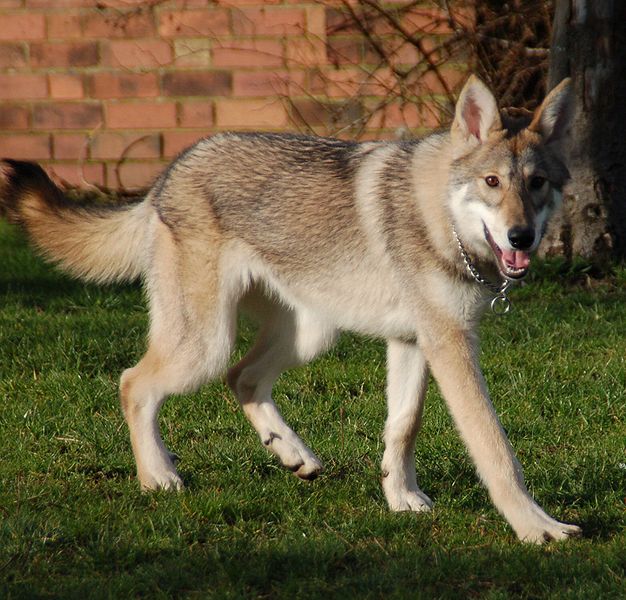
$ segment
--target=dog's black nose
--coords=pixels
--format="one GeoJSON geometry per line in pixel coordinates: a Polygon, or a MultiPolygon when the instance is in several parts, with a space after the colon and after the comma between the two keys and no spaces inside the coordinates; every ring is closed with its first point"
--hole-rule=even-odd
{"type": "Polygon", "coordinates": [[[529,227],[516,227],[511,228],[508,232],[508,238],[511,244],[515,249],[522,250],[528,250],[533,245],[535,238],[534,229],[529,227]]]}

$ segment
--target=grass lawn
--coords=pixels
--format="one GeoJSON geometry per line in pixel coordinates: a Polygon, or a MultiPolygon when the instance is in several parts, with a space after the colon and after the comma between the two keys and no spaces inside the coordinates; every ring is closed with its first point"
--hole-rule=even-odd
{"type": "MultiPolygon", "coordinates": [[[[74,282],[34,257],[17,230],[0,222],[0,579],[1,598],[469,598],[625,598],[626,590],[626,270],[618,268],[616,277],[590,286],[566,281],[552,265],[541,265],[539,277],[513,292],[514,312],[502,319],[487,315],[483,323],[482,361],[496,408],[521,461],[532,493],[551,515],[583,526],[585,538],[541,547],[520,544],[489,502],[434,385],[430,388],[416,455],[420,485],[436,503],[431,515],[389,513],[379,484],[384,414],[384,344],[346,334],[332,351],[307,367],[286,374],[277,385],[276,398],[287,419],[325,463],[325,473],[313,483],[299,482],[265,451],[225,386],[217,381],[196,394],[171,398],[161,413],[162,432],[170,448],[181,456],[180,471],[188,487],[181,493],[140,494],[127,433],[117,399],[117,379],[123,369],[134,364],[142,354],[147,321],[145,306],[139,286],[98,288],[74,282]]],[[[254,333],[243,325],[238,354],[254,333]]]]}

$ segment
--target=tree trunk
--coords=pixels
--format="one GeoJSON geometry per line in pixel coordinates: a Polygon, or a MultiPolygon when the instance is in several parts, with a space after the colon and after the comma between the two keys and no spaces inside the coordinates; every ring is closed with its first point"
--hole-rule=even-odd
{"type": "Polygon", "coordinates": [[[565,190],[562,215],[556,219],[542,247],[545,254],[563,254],[569,258],[579,255],[601,264],[611,253],[621,258],[626,257],[626,0],[556,0],[548,82],[549,90],[565,77],[572,77],[576,100],[569,164],[572,180],[565,190]]]}

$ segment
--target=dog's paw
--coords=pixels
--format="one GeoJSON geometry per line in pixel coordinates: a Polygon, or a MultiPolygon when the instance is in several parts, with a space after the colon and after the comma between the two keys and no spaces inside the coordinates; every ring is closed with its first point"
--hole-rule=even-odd
{"type": "Polygon", "coordinates": [[[144,491],[155,491],[159,490],[176,491],[182,490],[184,486],[182,480],[175,471],[171,473],[154,475],[140,475],[139,477],[141,489],[144,491]]]}
{"type": "Polygon", "coordinates": [[[313,455],[309,458],[297,469],[293,471],[294,475],[303,480],[311,481],[317,478],[319,474],[323,471],[323,466],[321,462],[313,455]]]}
{"type": "Polygon", "coordinates": [[[528,523],[524,526],[516,529],[516,533],[521,541],[526,543],[543,544],[548,542],[564,540],[573,537],[579,537],[583,534],[581,528],[577,526],[560,522],[546,515],[534,523],[528,523]]]}
{"type": "Polygon", "coordinates": [[[140,483],[141,489],[145,491],[168,490],[177,491],[183,488],[183,483],[174,466],[174,462],[179,458],[168,450],[165,455],[160,456],[161,459],[148,466],[144,465],[138,468],[138,478],[140,483]]]}
{"type": "Polygon", "coordinates": [[[407,511],[418,512],[426,512],[432,509],[433,503],[431,499],[417,487],[413,489],[408,489],[405,487],[389,485],[383,478],[383,488],[390,510],[397,512],[407,511]]]}
{"type": "Polygon", "coordinates": [[[320,474],[323,469],[322,464],[312,451],[301,441],[299,437],[289,430],[285,430],[280,433],[272,432],[262,438],[263,444],[267,448],[278,457],[284,467],[291,471],[298,477],[305,480],[313,480],[320,474]]]}

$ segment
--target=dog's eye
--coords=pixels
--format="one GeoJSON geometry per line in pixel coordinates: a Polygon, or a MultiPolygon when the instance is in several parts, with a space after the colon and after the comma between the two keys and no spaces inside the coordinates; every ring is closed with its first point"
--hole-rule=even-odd
{"type": "Polygon", "coordinates": [[[530,183],[530,188],[533,190],[537,190],[541,189],[546,181],[545,177],[539,176],[535,176],[531,178],[530,183]]]}
{"type": "Polygon", "coordinates": [[[489,187],[497,187],[500,183],[499,179],[497,176],[493,175],[488,175],[490,176],[485,177],[485,181],[489,187]]]}

